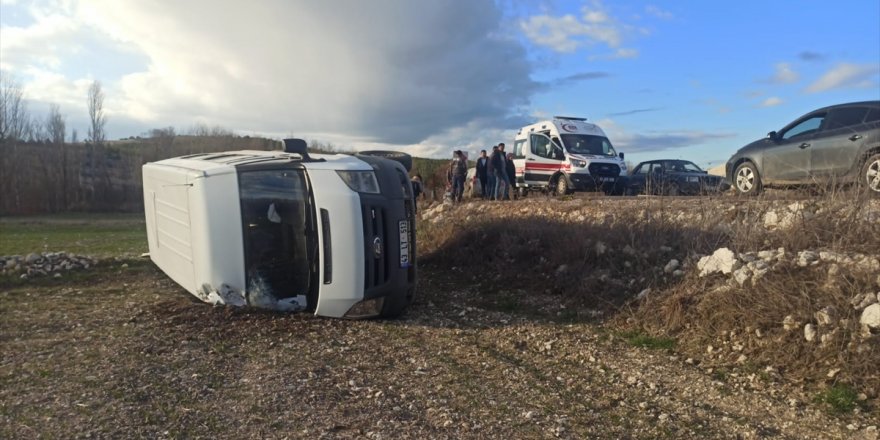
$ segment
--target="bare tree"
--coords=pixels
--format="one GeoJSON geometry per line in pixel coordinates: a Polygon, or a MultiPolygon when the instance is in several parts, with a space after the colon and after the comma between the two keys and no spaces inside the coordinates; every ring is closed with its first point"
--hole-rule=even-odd
{"type": "Polygon", "coordinates": [[[208,126],[206,123],[198,122],[188,129],[187,134],[193,136],[213,136],[217,137],[228,136],[232,136],[235,134],[230,130],[217,125],[213,126],[208,126]]]}
{"type": "Polygon", "coordinates": [[[74,144],[78,142],[78,132],[74,127],[71,132],[71,143],[74,144]]]}
{"type": "Polygon", "coordinates": [[[49,112],[45,124],[45,128],[53,144],[60,146],[63,146],[66,136],[66,125],[64,116],[60,112],[59,106],[56,104],[50,104],[49,112]]]}
{"type": "Polygon", "coordinates": [[[27,107],[26,103],[23,99],[23,90],[20,84],[4,75],[0,74],[0,141],[7,140],[23,140],[27,137],[27,133],[30,123],[30,117],[27,111],[27,107]]]}
{"type": "Polygon", "coordinates": [[[105,131],[106,117],[103,108],[103,104],[105,96],[100,82],[95,79],[89,88],[88,93],[88,108],[91,124],[88,135],[91,142],[97,144],[103,143],[105,139],[105,131]]]}

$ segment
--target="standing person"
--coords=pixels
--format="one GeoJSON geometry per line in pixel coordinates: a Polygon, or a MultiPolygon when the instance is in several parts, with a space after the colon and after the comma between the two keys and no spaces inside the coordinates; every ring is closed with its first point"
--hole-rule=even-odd
{"type": "Polygon", "coordinates": [[[492,160],[495,179],[495,200],[503,200],[509,198],[509,190],[510,182],[507,175],[506,167],[507,159],[504,150],[505,146],[504,143],[499,143],[496,152],[493,152],[492,160]]]}
{"type": "Polygon", "coordinates": [[[422,179],[420,174],[416,174],[412,177],[411,181],[413,196],[414,209],[417,213],[418,209],[417,204],[418,200],[424,192],[422,184],[422,179]]]}
{"type": "Polygon", "coordinates": [[[506,157],[507,158],[506,165],[506,172],[509,182],[509,193],[507,199],[511,199],[515,198],[516,194],[514,189],[514,184],[516,181],[516,171],[515,166],[513,161],[513,157],[514,157],[512,153],[508,153],[506,157]]]}
{"type": "Polygon", "coordinates": [[[476,176],[480,183],[481,193],[481,198],[486,199],[487,197],[487,175],[488,159],[486,150],[481,150],[480,155],[476,162],[476,176]]]}
{"type": "Polygon", "coordinates": [[[452,189],[452,198],[454,202],[461,202],[464,189],[464,184],[467,173],[467,162],[464,155],[461,150],[456,150],[453,154],[453,158],[450,163],[448,173],[451,177],[452,189]]]}
{"type": "Polygon", "coordinates": [[[492,146],[492,154],[488,157],[487,162],[487,190],[488,194],[487,199],[490,200],[495,200],[495,193],[496,181],[495,177],[493,159],[497,150],[497,146],[492,146]]]}

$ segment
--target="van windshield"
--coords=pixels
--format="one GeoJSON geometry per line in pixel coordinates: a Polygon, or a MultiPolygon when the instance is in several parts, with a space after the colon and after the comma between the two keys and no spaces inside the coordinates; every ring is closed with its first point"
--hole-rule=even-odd
{"type": "Polygon", "coordinates": [[[316,259],[316,244],[313,217],[305,175],[302,170],[290,169],[273,169],[240,172],[238,176],[242,219],[244,234],[246,274],[249,294],[259,292],[279,299],[308,294],[310,289],[311,265],[316,259]]]}
{"type": "Polygon", "coordinates": [[[606,137],[602,136],[578,134],[562,134],[561,137],[565,148],[569,153],[602,156],[616,156],[617,154],[610,142],[606,137]]]}

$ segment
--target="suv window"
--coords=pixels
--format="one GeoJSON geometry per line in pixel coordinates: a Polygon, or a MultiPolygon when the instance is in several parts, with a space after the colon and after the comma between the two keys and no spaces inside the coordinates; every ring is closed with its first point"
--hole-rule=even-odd
{"type": "Polygon", "coordinates": [[[816,115],[802,121],[785,132],[781,137],[783,140],[787,140],[796,137],[813,134],[819,130],[825,118],[825,114],[816,115]]]}
{"type": "Polygon", "coordinates": [[[880,108],[870,108],[867,115],[865,119],[865,123],[869,123],[873,122],[880,121],[880,108]]]}
{"type": "Polygon", "coordinates": [[[832,110],[828,118],[827,129],[832,130],[851,126],[861,124],[869,108],[863,107],[847,107],[832,110]]]}
{"type": "Polygon", "coordinates": [[[644,164],[637,166],[633,172],[633,174],[647,174],[650,164],[644,164]]]}

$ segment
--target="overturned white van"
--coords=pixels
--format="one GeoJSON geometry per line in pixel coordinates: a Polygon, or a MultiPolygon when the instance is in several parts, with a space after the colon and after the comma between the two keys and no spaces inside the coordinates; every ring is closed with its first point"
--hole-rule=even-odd
{"type": "Polygon", "coordinates": [[[623,194],[627,181],[627,171],[623,153],[618,154],[603,131],[598,125],[587,122],[585,118],[556,116],[552,119],[539,122],[523,127],[517,132],[513,146],[514,162],[516,170],[516,188],[522,194],[535,190],[548,190],[562,196],[576,190],[601,190],[611,194],[623,194]]]}
{"type": "Polygon", "coordinates": [[[286,139],[284,151],[238,151],[196,154],[143,165],[143,182],[147,233],[151,260],[172,279],[204,302],[290,311],[308,311],[320,316],[355,318],[397,316],[413,301],[416,281],[415,218],[411,184],[403,163],[411,164],[411,158],[401,153],[379,152],[375,155],[308,155],[304,140],[286,139]]]}

